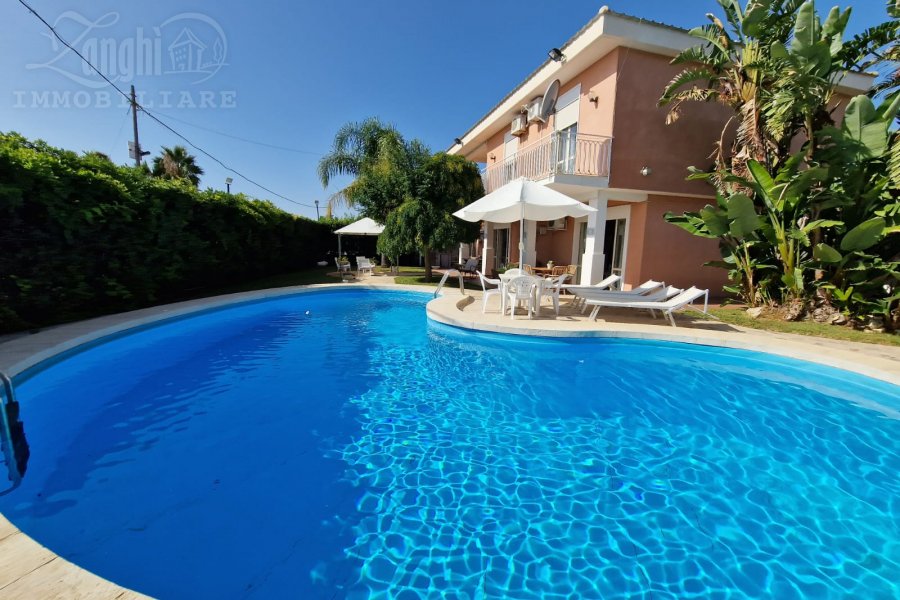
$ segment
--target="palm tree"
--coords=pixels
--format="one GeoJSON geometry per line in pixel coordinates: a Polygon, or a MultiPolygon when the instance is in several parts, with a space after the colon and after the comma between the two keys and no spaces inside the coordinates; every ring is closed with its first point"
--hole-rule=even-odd
{"type": "MultiPolygon", "coordinates": [[[[334,178],[343,175],[359,177],[367,168],[374,168],[377,163],[389,163],[405,153],[406,145],[402,137],[393,126],[385,124],[374,116],[361,122],[350,122],[341,127],[335,135],[332,150],[321,159],[317,169],[319,178],[323,186],[327,188],[334,178]]],[[[355,181],[346,187],[335,192],[329,197],[326,215],[330,216],[337,207],[344,206],[349,208],[359,205],[354,196],[355,181]]]]}
{"type": "Polygon", "coordinates": [[[182,146],[171,147],[163,147],[161,155],[153,159],[152,174],[156,177],[168,179],[183,179],[188,181],[195,187],[199,186],[200,176],[204,173],[203,169],[196,164],[196,158],[192,155],[182,146]]]}

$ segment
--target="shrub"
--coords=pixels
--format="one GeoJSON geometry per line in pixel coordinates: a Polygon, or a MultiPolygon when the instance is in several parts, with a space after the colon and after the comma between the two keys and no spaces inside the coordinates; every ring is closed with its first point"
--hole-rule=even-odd
{"type": "Polygon", "coordinates": [[[270,202],[212,190],[199,191],[186,183],[153,178],[145,170],[119,166],[94,154],[82,156],[13,133],[0,135],[0,331],[9,331],[138,307],[182,297],[192,290],[313,266],[334,243],[333,226],[283,212],[270,202]]]}

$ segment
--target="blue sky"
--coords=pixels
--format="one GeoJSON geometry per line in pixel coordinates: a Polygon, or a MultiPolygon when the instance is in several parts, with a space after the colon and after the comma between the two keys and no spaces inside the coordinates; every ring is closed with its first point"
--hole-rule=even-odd
{"type": "MultiPolygon", "coordinates": [[[[314,201],[328,199],[314,172],[320,156],[329,149],[334,133],[343,123],[375,115],[396,125],[407,137],[419,137],[434,150],[444,149],[544,60],[548,48],[561,45],[598,11],[603,2],[579,0],[562,3],[519,1],[478,2],[467,0],[446,3],[417,0],[300,2],[281,0],[252,3],[236,0],[202,4],[171,0],[132,4],[108,0],[76,3],[71,0],[29,0],[30,4],[80,49],[90,52],[125,90],[133,83],[162,119],[225,163],[277,192],[309,207],[276,198],[237,177],[231,190],[270,199],[288,211],[315,217],[314,201]],[[286,148],[249,144],[212,131],[286,148]]],[[[100,150],[121,163],[128,162],[127,143],[132,137],[128,110],[110,87],[90,88],[77,58],[54,49],[46,28],[15,0],[0,3],[0,131],[14,131],[74,150],[100,150]]],[[[715,0],[621,0],[610,3],[611,9],[688,28],[705,22],[704,14],[717,8],[715,0]]],[[[886,19],[883,0],[868,0],[847,4],[855,7],[850,27],[854,33],[886,19]]],[[[161,146],[182,143],[174,135],[141,116],[141,145],[156,154],[161,146]]],[[[201,154],[197,161],[206,171],[200,186],[222,188],[229,173],[201,154]]],[[[822,13],[833,3],[819,2],[822,13]]]]}

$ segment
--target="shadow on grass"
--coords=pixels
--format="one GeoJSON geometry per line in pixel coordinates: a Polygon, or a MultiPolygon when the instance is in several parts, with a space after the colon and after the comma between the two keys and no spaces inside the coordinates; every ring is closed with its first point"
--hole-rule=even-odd
{"type": "MultiPolygon", "coordinates": [[[[405,274],[395,277],[395,283],[403,285],[413,285],[428,286],[436,288],[442,277],[442,274],[436,273],[432,276],[431,280],[426,280],[424,273],[418,275],[403,273],[405,274]]],[[[481,285],[468,279],[465,283],[465,289],[481,291],[481,285]]],[[[447,280],[444,287],[458,288],[458,279],[454,277],[447,280]]]]}
{"type": "Polygon", "coordinates": [[[806,321],[791,322],[778,319],[762,317],[754,319],[741,309],[721,308],[709,310],[711,313],[726,323],[759,330],[779,332],[846,341],[895,346],[900,346],[900,335],[888,333],[879,333],[859,331],[847,327],[806,321]]]}

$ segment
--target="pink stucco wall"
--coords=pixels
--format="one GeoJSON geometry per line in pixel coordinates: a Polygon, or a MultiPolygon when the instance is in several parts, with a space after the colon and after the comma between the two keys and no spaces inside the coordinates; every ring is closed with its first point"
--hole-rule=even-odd
{"type": "Polygon", "coordinates": [[[714,145],[730,115],[725,107],[712,103],[690,103],[683,105],[681,117],[671,125],[666,124],[667,107],[657,107],[658,100],[668,82],[681,70],[680,66],[670,65],[667,57],[631,49],[621,52],[619,56],[615,111],[614,136],[610,183],[612,187],[694,194],[711,194],[710,189],[703,182],[685,182],[689,166],[705,168],[712,164],[710,156],[714,149],[714,145]],[[644,166],[651,168],[652,174],[646,177],[639,173],[644,166]]]}
{"type": "Polygon", "coordinates": [[[617,69],[619,69],[621,49],[616,49],[608,54],[579,74],[571,84],[565,87],[569,89],[579,82],[581,86],[578,131],[583,134],[603,136],[612,136],[614,132],[615,107],[617,86],[617,69]],[[597,103],[591,102],[589,98],[593,93],[599,97],[597,103]]]}
{"type": "Polygon", "coordinates": [[[668,284],[683,287],[695,286],[708,289],[715,295],[721,295],[721,287],[727,280],[725,269],[700,266],[709,261],[721,259],[717,241],[693,236],[679,228],[666,222],[663,217],[666,212],[681,213],[685,211],[697,211],[709,202],[701,199],[655,195],[651,195],[646,202],[633,204],[631,208],[625,282],[631,287],[649,279],[664,281],[668,284]]]}
{"type": "MultiPolygon", "coordinates": [[[[542,235],[538,230],[538,235],[536,239],[536,250],[537,260],[541,265],[546,264],[547,261],[552,260],[558,265],[568,265],[572,259],[572,253],[574,232],[575,228],[574,223],[574,219],[567,217],[565,230],[547,230],[542,235]]],[[[539,230],[543,224],[539,223],[538,226],[539,230]]]]}
{"type": "MultiPolygon", "coordinates": [[[[581,91],[579,99],[579,132],[592,135],[612,136],[616,88],[616,69],[618,69],[620,49],[615,49],[561,87],[560,96],[581,84],[581,91]],[[600,96],[597,103],[590,102],[589,98],[592,92],[600,96]]],[[[526,133],[519,136],[519,149],[523,149],[537,142],[554,132],[554,118],[552,117],[545,123],[537,121],[529,124],[526,133]]],[[[485,145],[486,152],[484,158],[488,167],[503,161],[506,157],[504,153],[504,136],[510,130],[506,127],[488,139],[485,145]]],[[[472,156],[476,160],[483,158],[472,156]]]]}

